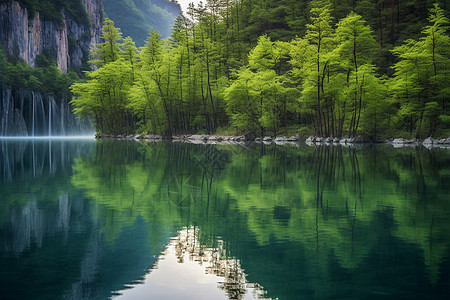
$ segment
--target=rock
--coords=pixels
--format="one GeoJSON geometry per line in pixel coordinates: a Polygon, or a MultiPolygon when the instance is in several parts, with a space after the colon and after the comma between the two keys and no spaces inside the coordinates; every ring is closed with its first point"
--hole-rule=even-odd
{"type": "Polygon", "coordinates": [[[437,143],[437,141],[431,137],[429,137],[423,141],[422,144],[425,145],[432,145],[437,143]]]}
{"type": "Polygon", "coordinates": [[[313,136],[311,136],[307,138],[305,142],[308,143],[313,143],[315,141],[315,137],[313,136]]]}
{"type": "Polygon", "coordinates": [[[450,137],[446,139],[445,140],[445,144],[450,144],[450,137]]]}
{"type": "Polygon", "coordinates": [[[295,142],[299,140],[300,139],[296,136],[292,136],[288,138],[287,137],[287,141],[291,142],[295,142]]]}
{"type": "Polygon", "coordinates": [[[320,143],[324,142],[325,139],[321,137],[316,137],[314,142],[316,143],[320,143]]]}
{"type": "Polygon", "coordinates": [[[261,142],[262,140],[262,138],[260,137],[256,137],[254,141],[257,142],[261,142]]]}
{"type": "Polygon", "coordinates": [[[76,69],[80,68],[83,62],[83,53],[89,52],[91,46],[99,43],[101,34],[103,14],[102,13],[103,6],[101,1],[86,0],[82,1],[91,20],[91,26],[87,24],[78,23],[75,16],[71,15],[66,9],[62,9],[56,17],[60,17],[64,26],[55,21],[49,20],[36,12],[32,14],[28,10],[24,5],[19,4],[19,1],[2,1],[6,3],[0,3],[0,24],[2,24],[0,31],[0,44],[4,50],[7,57],[17,57],[23,60],[31,66],[35,66],[37,56],[45,51],[51,53],[59,69],[66,74],[69,66],[76,69]],[[69,46],[71,40],[77,41],[69,46]]]}
{"type": "Polygon", "coordinates": [[[146,135],[145,134],[144,139],[151,140],[157,140],[162,139],[162,137],[158,135],[154,135],[150,134],[151,135],[146,135]]]}
{"type": "Polygon", "coordinates": [[[202,140],[202,135],[190,135],[188,139],[191,140],[202,140]]]}
{"type": "Polygon", "coordinates": [[[278,142],[285,142],[288,140],[284,137],[278,137],[273,141],[278,142]]]}
{"type": "Polygon", "coordinates": [[[409,143],[409,141],[405,139],[401,138],[397,138],[398,139],[394,139],[392,142],[392,144],[404,144],[409,143]]]}
{"type": "Polygon", "coordinates": [[[339,143],[340,141],[340,139],[336,137],[333,139],[333,143],[339,143]]]}
{"type": "Polygon", "coordinates": [[[325,139],[324,137],[324,142],[328,143],[332,143],[333,141],[334,140],[330,137],[326,137],[325,139]]]}
{"type": "Polygon", "coordinates": [[[342,138],[339,143],[342,144],[346,144],[347,142],[347,138],[342,138]]]}
{"type": "Polygon", "coordinates": [[[271,138],[273,137],[267,136],[263,138],[263,141],[266,142],[270,142],[274,139],[271,138]]]}

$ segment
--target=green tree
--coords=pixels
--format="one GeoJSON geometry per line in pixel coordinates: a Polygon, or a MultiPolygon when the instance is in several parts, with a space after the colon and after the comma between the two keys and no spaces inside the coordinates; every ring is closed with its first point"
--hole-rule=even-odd
{"type": "Polygon", "coordinates": [[[122,35],[119,29],[114,26],[114,22],[106,17],[102,29],[102,35],[101,39],[104,41],[99,44],[91,51],[91,55],[94,59],[89,62],[98,67],[102,67],[108,63],[116,61],[119,58],[121,50],[120,47],[120,43],[122,40],[122,35]]]}
{"type": "Polygon", "coordinates": [[[261,36],[256,47],[252,49],[249,55],[249,66],[238,73],[238,78],[229,88],[225,89],[225,99],[228,111],[231,115],[233,125],[241,130],[251,130],[258,131],[263,137],[266,133],[266,130],[270,130],[275,136],[279,130],[280,126],[284,126],[286,135],[287,133],[288,114],[296,111],[296,99],[295,88],[290,87],[290,82],[287,73],[290,71],[289,56],[290,47],[288,43],[282,42],[272,42],[270,38],[266,36],[261,36]]]}
{"type": "Polygon", "coordinates": [[[450,63],[450,41],[447,31],[449,22],[440,6],[436,3],[430,11],[429,21],[431,24],[425,27],[422,32],[423,36],[419,41],[413,40],[408,40],[404,44],[393,49],[393,53],[399,60],[393,67],[395,71],[395,76],[391,83],[394,94],[400,108],[398,112],[399,126],[406,125],[411,135],[415,131],[415,137],[423,137],[435,134],[441,120],[445,121],[447,113],[446,107],[450,94],[446,83],[449,77],[450,63]]]}
{"type": "MultiPolygon", "coordinates": [[[[365,23],[361,16],[353,12],[337,23],[336,33],[339,44],[336,50],[339,67],[343,69],[347,74],[347,85],[353,92],[353,104],[351,113],[351,119],[348,131],[350,135],[355,136],[359,126],[361,116],[361,112],[363,107],[365,83],[364,79],[367,75],[361,74],[360,70],[363,65],[371,65],[378,45],[372,35],[372,30],[365,23]],[[349,81],[352,77],[352,82],[349,81]]],[[[367,67],[363,69],[373,74],[373,68],[367,67]]],[[[342,136],[342,127],[338,134],[342,136]]]]}
{"type": "Polygon", "coordinates": [[[315,132],[317,136],[321,136],[328,135],[323,114],[322,106],[325,99],[325,82],[326,76],[329,66],[329,55],[334,44],[334,31],[331,24],[332,18],[330,12],[330,6],[328,1],[312,1],[313,6],[310,11],[310,19],[311,23],[307,25],[307,31],[305,37],[309,44],[306,50],[308,59],[303,66],[303,71],[306,78],[303,82],[303,94],[300,102],[308,103],[315,111],[315,132]]]}
{"type": "Polygon", "coordinates": [[[131,112],[128,107],[128,91],[133,84],[134,76],[133,68],[134,66],[133,50],[134,44],[130,38],[125,41],[125,53],[120,49],[121,35],[119,30],[114,27],[114,23],[110,20],[106,19],[104,24],[102,37],[104,42],[100,43],[97,48],[92,51],[92,55],[98,58],[90,63],[97,65],[98,69],[94,71],[85,73],[89,80],[85,82],[79,82],[72,85],[71,89],[75,97],[71,102],[75,107],[74,112],[78,114],[82,117],[92,117],[96,125],[97,132],[104,134],[119,134],[130,133],[134,131],[134,124],[131,112]]]}

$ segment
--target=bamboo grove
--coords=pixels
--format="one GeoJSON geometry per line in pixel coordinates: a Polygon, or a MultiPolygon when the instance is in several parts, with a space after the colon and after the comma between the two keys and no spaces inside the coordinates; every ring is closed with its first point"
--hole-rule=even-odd
{"type": "Polygon", "coordinates": [[[375,12],[380,1],[350,1],[353,5],[344,11],[332,1],[254,0],[208,0],[205,5],[190,5],[187,14],[178,16],[170,38],[162,40],[157,32],[152,31],[144,46],[138,49],[130,37],[123,38],[119,29],[107,18],[104,23],[102,41],[92,53],[93,71],[86,72],[87,80],[73,84],[75,113],[93,118],[98,133],[107,134],[151,133],[170,135],[185,133],[231,134],[252,131],[262,136],[295,134],[339,137],[362,135],[371,140],[397,136],[424,138],[428,136],[444,136],[449,134],[450,116],[448,105],[450,94],[450,43],[446,13],[437,2],[428,6],[428,16],[418,32],[402,38],[407,30],[400,31],[385,25],[375,18],[369,22],[358,12],[370,6],[375,12]],[[276,8],[283,9],[283,22],[274,23],[280,13],[276,8]],[[387,42],[396,30],[397,37],[393,43],[387,42]],[[370,24],[378,26],[375,33],[370,24]]]}

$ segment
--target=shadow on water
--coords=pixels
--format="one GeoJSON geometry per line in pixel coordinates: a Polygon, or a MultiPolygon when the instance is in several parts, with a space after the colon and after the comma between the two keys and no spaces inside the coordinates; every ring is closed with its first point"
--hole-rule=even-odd
{"type": "MultiPolygon", "coordinates": [[[[2,295],[30,296],[17,283],[37,280],[20,266],[32,264],[36,273],[45,274],[35,285],[29,283],[27,291],[72,299],[102,299],[123,294],[120,299],[129,299],[127,289],[153,288],[152,282],[172,250],[180,265],[187,259],[205,268],[205,272],[216,277],[224,298],[241,299],[255,293],[261,297],[285,299],[349,298],[361,299],[424,297],[438,299],[449,293],[450,207],[449,201],[450,155],[446,149],[394,149],[388,146],[365,146],[361,148],[260,145],[199,145],[176,143],[141,143],[130,141],[103,140],[89,143],[37,142],[18,143],[2,142],[2,173],[0,191],[3,200],[0,206],[0,260],[8,265],[8,270],[0,273],[2,295]],[[57,274],[67,279],[55,286],[57,274]],[[69,266],[63,271],[55,271],[58,264],[69,266]],[[43,288],[53,282],[53,289],[43,288]]],[[[183,296],[187,299],[195,299],[188,289],[183,296]]]]}

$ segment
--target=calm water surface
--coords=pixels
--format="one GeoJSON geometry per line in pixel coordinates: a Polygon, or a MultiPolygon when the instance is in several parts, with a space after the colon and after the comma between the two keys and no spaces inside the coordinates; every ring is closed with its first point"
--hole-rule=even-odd
{"type": "Polygon", "coordinates": [[[129,141],[42,140],[0,140],[0,299],[291,299],[444,299],[450,295],[450,149],[396,148],[389,146],[350,148],[336,146],[309,147],[303,144],[283,146],[252,144],[246,146],[230,145],[199,145],[172,143],[141,143],[129,141]]]}

